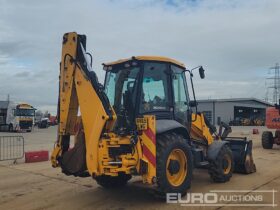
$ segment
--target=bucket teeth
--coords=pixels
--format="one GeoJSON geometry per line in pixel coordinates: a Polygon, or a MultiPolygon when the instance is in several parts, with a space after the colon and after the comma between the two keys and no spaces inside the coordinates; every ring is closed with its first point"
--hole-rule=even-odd
{"type": "Polygon", "coordinates": [[[247,174],[256,172],[256,168],[255,164],[253,160],[252,154],[248,154],[247,156],[246,154],[245,164],[244,169],[246,170],[243,172],[247,174]]]}

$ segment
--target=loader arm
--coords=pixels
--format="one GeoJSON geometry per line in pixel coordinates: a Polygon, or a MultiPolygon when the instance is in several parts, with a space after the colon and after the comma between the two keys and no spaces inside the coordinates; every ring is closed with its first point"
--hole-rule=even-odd
{"type": "Polygon", "coordinates": [[[208,146],[208,152],[207,150],[208,159],[212,160],[216,158],[220,149],[223,144],[227,144],[230,148],[233,155],[233,159],[235,167],[234,170],[236,172],[247,174],[256,172],[256,167],[253,160],[252,149],[252,140],[247,140],[246,138],[234,137],[228,137],[228,134],[232,131],[230,126],[222,122],[220,123],[219,127],[219,131],[220,132],[216,133],[216,129],[206,118],[203,113],[198,113],[196,117],[194,113],[192,116],[193,121],[191,127],[191,137],[193,140],[193,142],[199,143],[203,143],[208,146]]]}
{"type": "Polygon", "coordinates": [[[197,141],[197,140],[201,140],[205,142],[208,145],[212,144],[212,143],[214,140],[213,134],[215,131],[209,126],[207,124],[205,120],[206,119],[202,113],[198,113],[196,114],[192,114],[192,121],[193,119],[191,126],[191,138],[197,141]]]}
{"type": "Polygon", "coordinates": [[[78,110],[80,111],[84,133],[86,153],[86,163],[87,169],[90,175],[96,175],[98,166],[98,143],[103,130],[111,130],[116,119],[115,113],[113,109],[110,105],[109,101],[106,95],[103,91],[103,86],[98,81],[96,74],[92,71],[91,66],[87,60],[86,45],[86,36],[74,33],[66,33],[63,38],[62,49],[62,54],[60,68],[59,86],[58,117],[59,124],[57,141],[51,159],[53,167],[60,165],[64,153],[69,150],[70,136],[74,134],[74,126],[77,120],[78,110]]]}
{"type": "Polygon", "coordinates": [[[192,139],[197,140],[201,140],[206,141],[208,145],[212,144],[214,140],[223,140],[227,138],[228,136],[232,131],[230,126],[223,122],[220,123],[219,127],[219,131],[217,134],[217,130],[215,126],[210,123],[203,113],[198,113],[196,114],[192,114],[192,118],[193,120],[191,126],[191,135],[192,139]]]}

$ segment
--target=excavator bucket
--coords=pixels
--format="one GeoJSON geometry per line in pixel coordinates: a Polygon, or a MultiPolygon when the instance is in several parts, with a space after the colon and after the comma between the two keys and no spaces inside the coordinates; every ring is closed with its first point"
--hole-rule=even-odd
{"type": "Polygon", "coordinates": [[[234,172],[239,173],[248,174],[256,172],[256,168],[255,164],[253,160],[252,151],[252,140],[247,140],[247,138],[233,137],[227,137],[223,140],[228,142],[233,154],[234,162],[234,172]]]}

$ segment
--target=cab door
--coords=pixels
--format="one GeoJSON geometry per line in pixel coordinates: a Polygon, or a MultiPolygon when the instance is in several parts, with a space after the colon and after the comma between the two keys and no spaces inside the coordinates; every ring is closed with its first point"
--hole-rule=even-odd
{"type": "Polygon", "coordinates": [[[150,62],[146,61],[144,64],[143,81],[141,89],[142,94],[140,100],[140,114],[142,115],[146,114],[155,115],[157,119],[172,119],[173,115],[171,104],[172,100],[171,101],[171,96],[170,85],[171,87],[169,70],[169,64],[162,62],[150,62]]]}
{"type": "Polygon", "coordinates": [[[187,87],[185,74],[183,69],[174,65],[171,65],[172,77],[172,83],[174,107],[174,117],[176,121],[177,121],[186,127],[189,127],[191,120],[191,110],[189,106],[189,96],[187,87]]]}

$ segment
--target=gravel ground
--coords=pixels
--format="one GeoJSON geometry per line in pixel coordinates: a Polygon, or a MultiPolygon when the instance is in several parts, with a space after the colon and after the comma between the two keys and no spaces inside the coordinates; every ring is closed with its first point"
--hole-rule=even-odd
{"type": "MultiPolygon", "coordinates": [[[[98,186],[94,180],[90,178],[79,178],[62,174],[59,168],[52,168],[50,162],[31,163],[27,164],[23,163],[23,160],[19,160],[17,164],[12,164],[12,161],[0,161],[0,209],[87,209],[114,209],[118,210],[129,209],[233,209],[270,209],[273,207],[230,207],[226,206],[216,207],[182,207],[178,204],[166,204],[166,202],[155,199],[148,188],[141,186],[136,182],[140,179],[135,178],[130,181],[127,187],[113,190],[106,190],[98,186]]],[[[230,182],[219,184],[211,182],[209,177],[207,171],[198,169],[194,171],[192,186],[190,192],[195,193],[207,193],[211,190],[246,190],[241,194],[253,195],[252,190],[267,191],[274,189],[278,191],[275,195],[275,203],[279,209],[280,201],[279,191],[280,189],[280,147],[275,146],[272,150],[263,150],[260,142],[261,134],[257,135],[252,134],[252,127],[234,127],[231,136],[237,136],[246,137],[253,140],[254,147],[253,148],[254,159],[257,167],[257,172],[250,175],[234,174],[230,182]]],[[[40,150],[51,150],[56,136],[56,127],[51,127],[47,129],[36,129],[31,133],[14,134],[24,136],[25,140],[25,151],[40,150]]],[[[262,192],[264,203],[269,204],[272,200],[272,194],[262,192]]],[[[258,127],[260,133],[267,128],[264,127],[258,127]]],[[[0,136],[11,135],[7,133],[0,133],[0,136]]]]}

